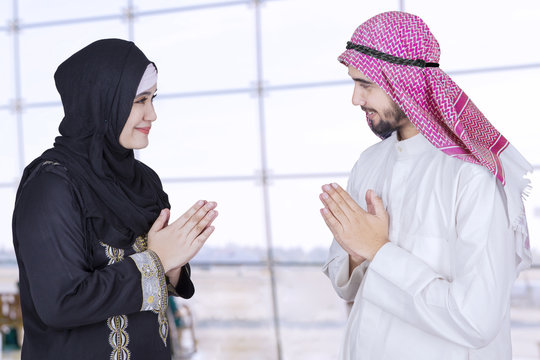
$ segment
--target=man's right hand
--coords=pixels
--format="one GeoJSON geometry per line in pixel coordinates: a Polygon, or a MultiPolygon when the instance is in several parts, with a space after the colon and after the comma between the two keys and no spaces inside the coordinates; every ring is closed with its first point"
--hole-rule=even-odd
{"type": "Polygon", "coordinates": [[[389,216],[381,199],[377,196],[373,190],[367,190],[366,195],[367,212],[361,208],[351,196],[336,183],[323,185],[323,193],[319,196],[325,207],[321,210],[321,214],[332,233],[335,239],[345,251],[358,261],[363,258],[371,261],[380,248],[388,242],[389,216]]]}

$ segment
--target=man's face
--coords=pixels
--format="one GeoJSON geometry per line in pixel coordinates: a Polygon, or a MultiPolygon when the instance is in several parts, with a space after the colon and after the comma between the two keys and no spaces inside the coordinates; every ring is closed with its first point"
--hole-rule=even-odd
{"type": "Polygon", "coordinates": [[[362,72],[351,66],[348,66],[348,73],[354,81],[354,90],[352,100],[353,105],[360,106],[362,110],[366,112],[367,118],[371,126],[372,131],[379,136],[386,138],[394,131],[402,130],[406,126],[412,126],[406,115],[378,85],[370,81],[362,72]]]}

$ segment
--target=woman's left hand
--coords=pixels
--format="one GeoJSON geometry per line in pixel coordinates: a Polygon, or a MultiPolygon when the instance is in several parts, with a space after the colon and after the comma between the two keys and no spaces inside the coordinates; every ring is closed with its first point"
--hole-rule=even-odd
{"type": "Polygon", "coordinates": [[[176,268],[169,271],[166,275],[167,276],[170,283],[176,288],[176,287],[178,283],[182,268],[180,267],[181,268],[176,268]]]}
{"type": "Polygon", "coordinates": [[[218,205],[214,202],[209,202],[201,200],[196,203],[174,222],[168,225],[168,221],[170,216],[170,210],[164,208],[154,223],[148,233],[148,248],[157,254],[161,262],[166,273],[175,269],[179,269],[195,256],[204,244],[208,238],[214,231],[212,224],[218,214],[214,209],[218,205]]]}

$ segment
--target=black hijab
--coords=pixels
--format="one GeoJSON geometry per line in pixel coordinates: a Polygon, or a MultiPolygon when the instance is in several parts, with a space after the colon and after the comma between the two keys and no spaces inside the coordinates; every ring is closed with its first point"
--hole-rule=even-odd
{"type": "Polygon", "coordinates": [[[120,146],[119,137],[130,113],[139,83],[150,61],[132,42],[118,39],[105,39],[94,42],[71,56],[59,66],[54,76],[57,88],[61,96],[65,115],[59,127],[60,136],[55,139],[54,147],[46,151],[26,169],[22,179],[29,174],[33,168],[44,161],[49,160],[62,164],[75,182],[83,198],[85,217],[100,241],[117,248],[126,248],[132,245],[136,237],[147,232],[159,214],[161,209],[170,207],[167,195],[163,190],[159,177],[154,171],[134,158],[134,152],[120,146]]]}

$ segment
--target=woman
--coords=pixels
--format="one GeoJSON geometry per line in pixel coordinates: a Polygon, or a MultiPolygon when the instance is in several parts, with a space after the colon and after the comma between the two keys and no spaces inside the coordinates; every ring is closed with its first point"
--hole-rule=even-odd
{"type": "Polygon", "coordinates": [[[188,299],[194,292],[188,261],[197,253],[214,229],[211,225],[217,215],[215,202],[199,201],[177,220],[168,226],[170,204],[159,178],[153,170],[135,159],[133,150],[147,147],[150,129],[156,119],[152,101],[156,91],[157,69],[133,43],[116,38],[96,41],[76,53],[59,66],[55,74],[56,85],[62,99],[65,113],[53,148],[46,151],[25,169],[17,194],[13,220],[13,239],[19,267],[21,300],[25,333],[21,359],[170,359],[166,311],[168,292],[188,299]]]}

